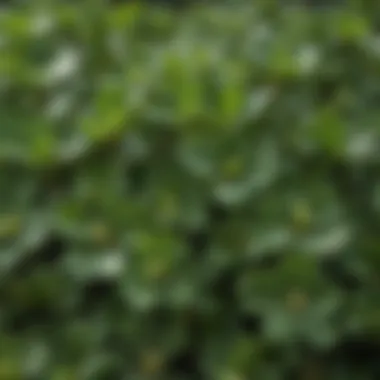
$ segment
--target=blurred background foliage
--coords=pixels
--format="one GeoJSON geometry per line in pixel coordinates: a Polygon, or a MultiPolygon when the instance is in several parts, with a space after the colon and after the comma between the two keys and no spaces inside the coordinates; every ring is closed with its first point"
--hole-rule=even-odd
{"type": "Polygon", "coordinates": [[[380,117],[380,7],[377,1],[316,2],[278,1],[197,2],[183,6],[183,2],[63,1],[1,1],[0,31],[0,380],[114,380],[183,379],[196,380],[301,379],[368,380],[380,378],[380,175],[379,125],[380,117]]]}

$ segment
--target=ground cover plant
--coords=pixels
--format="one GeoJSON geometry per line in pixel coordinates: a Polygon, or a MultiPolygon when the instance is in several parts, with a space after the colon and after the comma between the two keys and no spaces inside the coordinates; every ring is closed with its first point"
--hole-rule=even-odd
{"type": "Polygon", "coordinates": [[[330,9],[297,5],[286,7],[275,1],[265,0],[235,4],[200,4],[179,9],[149,4],[93,1],[74,2],[36,1],[1,8],[0,20],[0,380],[190,379],[199,380],[299,379],[370,380],[380,377],[380,239],[379,234],[380,186],[379,168],[380,74],[379,6],[374,2],[351,2],[330,9]]]}

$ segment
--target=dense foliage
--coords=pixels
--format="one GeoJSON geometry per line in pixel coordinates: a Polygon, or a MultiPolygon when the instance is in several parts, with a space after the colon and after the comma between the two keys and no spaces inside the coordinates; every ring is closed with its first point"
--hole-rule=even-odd
{"type": "Polygon", "coordinates": [[[380,224],[379,130],[380,112],[380,39],[375,1],[322,12],[304,7],[278,7],[275,1],[266,0],[250,5],[190,7],[182,12],[135,4],[109,6],[102,2],[79,2],[73,5],[34,1],[18,9],[0,11],[0,380],[190,379],[198,380],[299,379],[368,380],[380,378],[380,224]]]}

